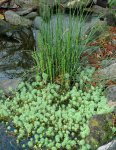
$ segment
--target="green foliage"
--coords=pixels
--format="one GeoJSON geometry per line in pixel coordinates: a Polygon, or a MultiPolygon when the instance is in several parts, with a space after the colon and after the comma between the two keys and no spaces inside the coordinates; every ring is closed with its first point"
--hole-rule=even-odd
{"type": "MultiPolygon", "coordinates": [[[[47,78],[46,73],[41,76],[37,76],[36,81],[32,83],[22,82],[19,86],[19,90],[15,96],[12,100],[7,99],[6,101],[0,100],[0,120],[12,121],[14,125],[14,132],[17,136],[17,143],[25,139],[29,139],[28,144],[26,145],[22,144],[23,149],[27,146],[30,148],[41,149],[50,149],[54,150],[61,149],[74,150],[72,149],[89,150],[91,146],[86,143],[86,137],[89,135],[90,131],[88,124],[89,119],[96,114],[100,114],[113,111],[111,110],[113,109],[109,107],[106,102],[107,101],[103,94],[103,88],[100,86],[94,87],[90,85],[88,90],[83,88],[82,83],[78,81],[78,87],[76,83],[71,89],[64,88],[63,86],[64,90],[60,85],[46,82],[47,78]]],[[[83,85],[85,85],[85,82],[89,80],[89,77],[91,77],[94,69],[86,69],[85,71],[81,72],[80,76],[78,75],[80,80],[83,80],[83,85]],[[81,75],[85,74],[85,76],[81,75]]],[[[7,129],[10,130],[9,124],[7,129]]],[[[65,76],[68,77],[68,75],[65,76]]]]}
{"type": "Polygon", "coordinates": [[[108,3],[109,1],[109,6],[112,8],[114,8],[114,10],[111,9],[112,13],[114,13],[114,14],[116,18],[116,0],[109,0],[108,3]]]}
{"type": "Polygon", "coordinates": [[[62,77],[66,74],[68,73],[70,75],[70,79],[76,75],[78,67],[79,67],[81,62],[80,59],[81,54],[88,49],[90,49],[89,44],[91,41],[95,40],[94,35],[97,29],[98,28],[91,28],[91,30],[86,37],[83,33],[85,29],[85,22],[87,18],[87,14],[86,16],[81,15],[76,18],[74,16],[70,16],[68,21],[67,19],[66,24],[64,24],[64,20],[63,15],[59,14],[56,15],[57,19],[56,22],[50,22],[46,25],[45,23],[41,25],[43,27],[41,31],[38,35],[38,50],[35,51],[33,55],[34,58],[37,66],[37,70],[39,70],[39,72],[48,74],[48,79],[52,82],[58,78],[62,77]],[[75,18],[76,20],[76,25],[74,22],[75,18]]]}
{"type": "Polygon", "coordinates": [[[116,0],[110,0],[108,1],[110,6],[112,6],[116,7],[116,0]]]}

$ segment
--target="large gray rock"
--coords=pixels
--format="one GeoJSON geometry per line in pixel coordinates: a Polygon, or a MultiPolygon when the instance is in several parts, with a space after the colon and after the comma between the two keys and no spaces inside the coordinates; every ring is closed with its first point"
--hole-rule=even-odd
{"type": "Polygon", "coordinates": [[[91,118],[89,122],[90,134],[87,138],[87,140],[86,138],[88,144],[91,145],[91,149],[94,150],[98,149],[97,148],[105,143],[108,143],[106,142],[110,141],[113,136],[112,127],[113,126],[112,119],[112,114],[103,114],[101,115],[96,115],[91,118]]]}
{"type": "Polygon", "coordinates": [[[6,11],[5,13],[5,17],[6,21],[13,25],[24,26],[28,27],[32,25],[32,21],[30,21],[30,20],[23,17],[12,11],[6,11]]]}
{"type": "Polygon", "coordinates": [[[97,149],[98,150],[116,150],[116,140],[114,140],[110,142],[109,143],[102,146],[97,149]]]}
{"type": "Polygon", "coordinates": [[[0,34],[7,33],[5,32],[10,31],[8,30],[12,28],[10,24],[4,20],[0,20],[0,34]]]}
{"type": "Polygon", "coordinates": [[[115,63],[116,63],[116,59],[104,59],[101,63],[101,64],[103,68],[106,67],[107,67],[115,63]]]}
{"type": "Polygon", "coordinates": [[[114,107],[114,112],[116,115],[116,86],[114,85],[112,85],[108,87],[106,93],[107,93],[106,96],[107,94],[108,103],[109,105],[114,107]]]}
{"type": "Polygon", "coordinates": [[[112,64],[109,66],[103,69],[101,69],[98,71],[98,75],[99,79],[104,80],[102,79],[112,80],[116,79],[116,63],[115,63],[113,64],[112,64]]]}
{"type": "Polygon", "coordinates": [[[108,100],[110,100],[116,102],[116,86],[114,85],[110,86],[107,88],[107,96],[108,100]]]}

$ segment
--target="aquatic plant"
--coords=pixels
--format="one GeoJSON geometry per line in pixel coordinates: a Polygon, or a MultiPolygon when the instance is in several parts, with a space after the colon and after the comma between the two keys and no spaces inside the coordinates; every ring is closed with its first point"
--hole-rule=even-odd
{"type": "Polygon", "coordinates": [[[116,7],[116,1],[114,0],[108,0],[109,5],[113,7],[113,6],[116,7]]]}
{"type": "Polygon", "coordinates": [[[86,139],[90,132],[88,124],[89,120],[93,115],[111,112],[114,109],[107,105],[107,100],[103,94],[103,90],[102,86],[98,86],[94,87],[91,84],[88,89],[81,88],[87,80],[92,81],[88,78],[90,78],[94,71],[94,69],[87,68],[83,73],[82,71],[79,77],[81,82],[76,83],[71,89],[63,87],[57,84],[47,82],[48,77],[45,73],[41,76],[37,76],[35,81],[31,83],[26,82],[22,82],[19,86],[18,92],[16,92],[15,96],[11,101],[8,97],[7,100],[0,100],[0,120],[7,122],[7,130],[11,130],[10,125],[8,122],[12,122],[14,126],[14,133],[16,134],[18,143],[26,139],[28,142],[22,145],[23,148],[28,147],[32,149],[50,149],[54,150],[61,149],[71,150],[76,149],[84,150],[88,150],[92,147],[87,143],[86,139]]]}
{"type": "MultiPolygon", "coordinates": [[[[93,48],[89,46],[89,43],[96,39],[94,36],[98,28],[91,27],[91,29],[87,36],[84,34],[85,28],[85,22],[88,16],[88,15],[83,16],[83,13],[79,16],[76,18],[71,14],[68,21],[64,23],[64,19],[62,14],[60,12],[55,16],[57,17],[56,21],[52,22],[45,23],[41,25],[42,27],[41,31],[38,34],[38,48],[33,54],[33,56],[35,60],[37,68],[37,71],[48,74],[48,77],[51,82],[53,82],[58,78],[62,78],[67,72],[70,76],[70,78],[74,78],[81,63],[80,57],[83,52],[91,49],[93,48]],[[74,21],[76,19],[76,23],[75,25],[74,21]]],[[[94,52],[94,47],[93,50],[94,52]]]]}
{"type": "MultiPolygon", "coordinates": [[[[111,10],[110,10],[115,16],[116,17],[116,0],[108,0],[109,5],[111,7],[111,10]],[[112,8],[114,8],[112,9],[112,8]],[[114,10],[113,10],[114,9],[114,10]]],[[[116,20],[116,19],[115,19],[116,20]]],[[[116,22],[116,21],[115,22],[116,22]]]]}

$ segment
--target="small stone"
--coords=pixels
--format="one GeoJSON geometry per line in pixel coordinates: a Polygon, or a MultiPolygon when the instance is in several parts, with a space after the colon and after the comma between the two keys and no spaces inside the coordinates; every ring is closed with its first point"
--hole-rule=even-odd
{"type": "Polygon", "coordinates": [[[5,13],[5,17],[6,21],[13,25],[25,26],[28,27],[32,25],[32,21],[23,17],[20,16],[16,13],[12,11],[6,11],[5,13]]]}

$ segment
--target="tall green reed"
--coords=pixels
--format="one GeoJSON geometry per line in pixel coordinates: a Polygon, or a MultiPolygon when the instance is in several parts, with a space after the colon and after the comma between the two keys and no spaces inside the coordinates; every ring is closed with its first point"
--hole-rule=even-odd
{"type": "Polygon", "coordinates": [[[82,10],[81,14],[77,17],[76,18],[76,23],[74,23],[75,16],[70,14],[66,24],[65,22],[64,24],[64,19],[62,14],[58,11],[57,15],[55,16],[57,17],[56,22],[50,22],[42,24],[42,28],[39,34],[38,35],[38,50],[36,50],[33,54],[33,56],[36,62],[37,68],[40,73],[44,73],[48,74],[49,79],[52,83],[54,81],[58,78],[60,78],[64,77],[64,75],[68,73],[69,74],[71,79],[75,76],[79,67],[81,62],[80,57],[83,52],[88,50],[89,48],[89,43],[93,41],[94,33],[95,35],[96,29],[91,27],[91,31],[87,34],[89,35],[84,35],[84,30],[85,22],[88,16],[87,13],[84,17],[83,12],[82,10]],[[53,27],[54,25],[55,23],[55,27],[53,27]]]}

